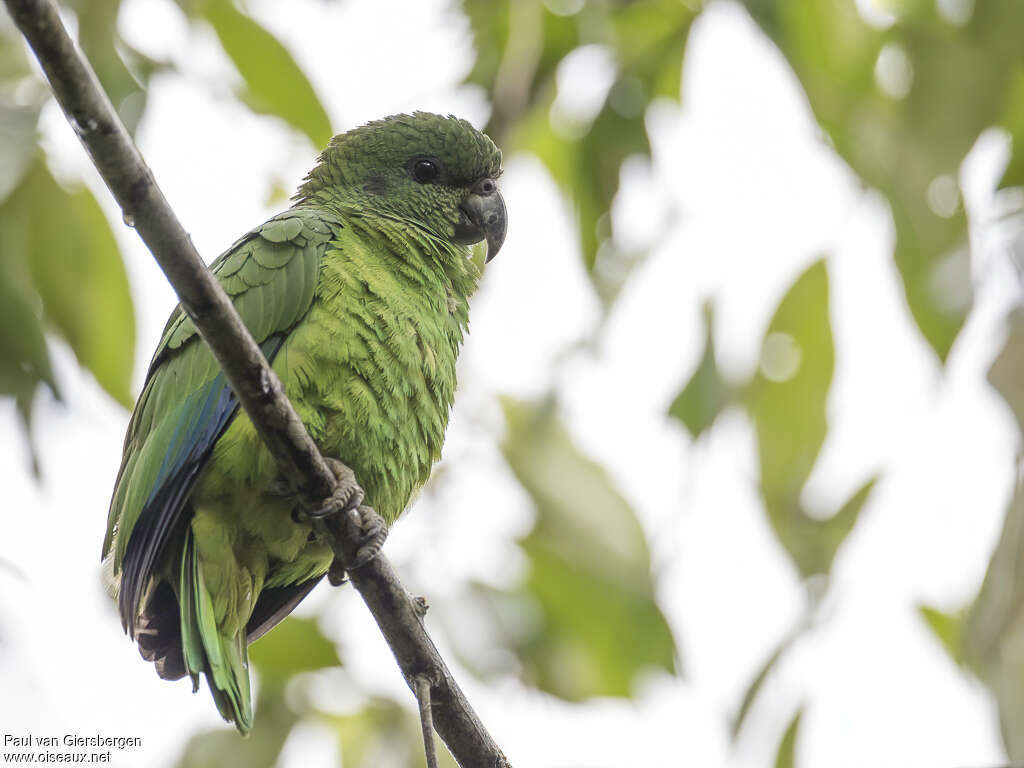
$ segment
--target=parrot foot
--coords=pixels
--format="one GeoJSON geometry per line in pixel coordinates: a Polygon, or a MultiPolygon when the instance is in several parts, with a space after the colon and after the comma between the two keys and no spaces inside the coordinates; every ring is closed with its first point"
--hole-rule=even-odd
{"type": "Polygon", "coordinates": [[[336,459],[325,457],[324,461],[336,479],[336,485],[333,492],[319,509],[308,511],[305,515],[311,519],[321,519],[356,510],[362,504],[364,496],[363,490],[359,484],[353,471],[342,462],[336,459]]]}
{"type": "Polygon", "coordinates": [[[349,569],[360,568],[376,558],[381,550],[388,534],[388,529],[383,519],[370,506],[362,505],[358,508],[359,518],[359,546],[356,552],[355,560],[349,569]]]}
{"type": "Polygon", "coordinates": [[[355,550],[348,565],[340,558],[336,556],[328,570],[328,580],[335,587],[347,580],[347,572],[363,567],[378,556],[387,537],[388,529],[383,519],[369,505],[362,505],[347,514],[343,524],[347,524],[346,534],[355,544],[355,550]]]}

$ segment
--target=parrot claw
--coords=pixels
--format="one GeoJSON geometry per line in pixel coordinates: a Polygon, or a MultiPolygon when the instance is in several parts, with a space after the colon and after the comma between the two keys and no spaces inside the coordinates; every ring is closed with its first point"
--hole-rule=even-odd
{"type": "Polygon", "coordinates": [[[332,494],[319,509],[308,511],[305,516],[310,519],[322,519],[356,510],[362,503],[364,496],[363,490],[357,481],[354,473],[349,467],[339,460],[325,457],[325,462],[335,478],[337,484],[332,494]]]}
{"type": "Polygon", "coordinates": [[[344,584],[347,580],[347,573],[341,561],[335,558],[330,565],[328,572],[328,580],[331,585],[336,587],[344,584]]]}
{"type": "Polygon", "coordinates": [[[388,529],[382,518],[369,506],[363,505],[358,508],[360,533],[359,538],[360,545],[356,551],[355,560],[349,569],[360,568],[376,558],[381,550],[388,534],[388,529]]]}
{"type": "Polygon", "coordinates": [[[328,570],[328,579],[332,585],[337,586],[345,582],[347,572],[363,567],[378,556],[387,537],[388,529],[382,518],[370,506],[362,505],[357,509],[350,512],[345,519],[348,529],[349,540],[355,542],[355,549],[351,556],[351,563],[347,565],[340,557],[336,556],[328,570]]]}

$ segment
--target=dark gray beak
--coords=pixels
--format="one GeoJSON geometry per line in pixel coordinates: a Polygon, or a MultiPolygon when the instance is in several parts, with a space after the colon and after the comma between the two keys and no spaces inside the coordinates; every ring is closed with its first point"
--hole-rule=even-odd
{"type": "Polygon", "coordinates": [[[457,243],[467,245],[486,240],[487,250],[485,262],[489,262],[499,251],[505,238],[507,226],[507,220],[505,204],[495,181],[485,177],[474,184],[469,195],[460,207],[462,215],[455,229],[453,240],[457,243]]]}

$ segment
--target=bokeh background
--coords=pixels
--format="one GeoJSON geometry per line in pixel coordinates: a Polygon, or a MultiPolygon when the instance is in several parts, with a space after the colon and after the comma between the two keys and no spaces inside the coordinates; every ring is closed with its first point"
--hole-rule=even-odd
{"type": "MultiPolygon", "coordinates": [[[[64,14],[201,253],[210,260],[239,235],[281,208],[330,135],[387,114],[419,109],[463,115],[503,146],[510,235],[476,295],[444,459],[385,547],[408,587],[431,603],[426,622],[483,719],[516,766],[995,766],[1024,761],[1024,496],[1017,485],[1024,402],[1024,317],[1018,315],[1024,242],[1024,5],[1016,0],[463,0],[247,0],[76,0],[64,14]]],[[[144,746],[113,756],[123,766],[420,766],[423,761],[412,697],[355,591],[320,587],[287,622],[252,647],[259,706],[254,734],[243,741],[220,722],[207,693],[160,681],[126,638],[100,583],[99,550],[129,408],[175,296],[131,228],[126,226],[10,23],[0,10],[0,732],[140,736],[144,746]]]]}

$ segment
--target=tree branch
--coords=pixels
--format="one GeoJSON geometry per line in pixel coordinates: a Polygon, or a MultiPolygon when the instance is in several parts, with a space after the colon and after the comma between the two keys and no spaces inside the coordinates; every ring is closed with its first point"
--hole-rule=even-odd
{"type": "Polygon", "coordinates": [[[421,723],[421,729],[424,739],[426,762],[426,768],[438,768],[435,743],[432,713],[431,686],[430,680],[425,676],[421,675],[415,679],[415,691],[419,707],[421,723]]]}
{"type": "MultiPolygon", "coordinates": [[[[329,496],[336,481],[286,396],[282,386],[217,281],[206,267],[99,83],[94,71],[69,37],[51,0],[5,0],[8,10],[37,57],[64,112],[123,211],[125,222],[134,226],[174,288],[184,308],[211,349],[240,402],[285,475],[312,505],[329,496]]],[[[350,577],[377,622],[412,690],[419,675],[432,681],[432,702],[435,727],[457,761],[466,768],[509,766],[506,759],[468,703],[426,631],[415,604],[383,555],[350,573],[350,577]]],[[[344,540],[344,526],[326,526],[335,553],[350,552],[354,542],[344,540]]]]}

